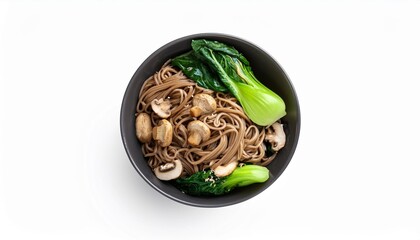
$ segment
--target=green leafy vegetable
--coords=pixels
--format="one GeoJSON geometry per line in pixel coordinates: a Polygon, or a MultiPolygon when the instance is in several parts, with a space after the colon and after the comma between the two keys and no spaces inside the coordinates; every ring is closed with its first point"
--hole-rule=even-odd
{"type": "Polygon", "coordinates": [[[186,194],[199,196],[206,195],[222,195],[229,192],[237,187],[241,187],[256,183],[261,183],[267,181],[269,177],[269,171],[266,167],[255,165],[245,165],[241,167],[237,167],[229,176],[219,178],[215,176],[213,171],[209,170],[201,171],[194,174],[186,178],[180,178],[175,181],[176,186],[186,194]]]}
{"type": "Polygon", "coordinates": [[[201,39],[192,41],[192,47],[194,52],[209,65],[211,69],[216,72],[220,79],[234,96],[238,99],[248,117],[255,123],[262,126],[266,126],[270,125],[282,117],[286,115],[285,104],[282,98],[259,82],[253,73],[247,59],[235,49],[223,43],[201,39]]]}
{"type": "Polygon", "coordinates": [[[177,57],[172,60],[172,64],[180,68],[186,76],[195,81],[199,86],[210,89],[220,92],[227,92],[228,90],[224,85],[219,79],[216,73],[211,69],[202,61],[196,55],[193,51],[191,51],[177,57]]]}
{"type": "Polygon", "coordinates": [[[266,126],[270,125],[282,117],[286,115],[285,103],[282,98],[258,81],[253,72],[247,59],[234,48],[220,42],[201,39],[192,41],[192,45],[193,51],[181,55],[172,60],[172,64],[178,67],[191,79],[197,82],[200,86],[221,92],[227,92],[227,90],[236,97],[242,106],[247,116],[255,123],[262,126],[266,126]]]}

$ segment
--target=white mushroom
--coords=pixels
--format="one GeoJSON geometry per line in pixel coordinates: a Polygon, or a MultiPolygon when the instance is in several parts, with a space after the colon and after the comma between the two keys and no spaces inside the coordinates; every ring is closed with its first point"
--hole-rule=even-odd
{"type": "Polygon", "coordinates": [[[267,128],[266,129],[266,133],[265,140],[271,143],[272,149],[274,151],[278,151],[282,148],[284,147],[286,140],[286,135],[283,129],[283,124],[278,123],[280,122],[276,122],[267,128]]]}
{"type": "Polygon", "coordinates": [[[150,116],[146,113],[140,113],[136,118],[135,126],[136,128],[136,135],[139,140],[143,143],[147,143],[151,141],[152,135],[152,125],[150,116]]]}
{"type": "Polygon", "coordinates": [[[214,169],[214,174],[218,177],[222,177],[230,175],[235,169],[237,167],[238,163],[238,161],[235,161],[230,163],[225,166],[220,165],[214,169]]]}
{"type": "Polygon", "coordinates": [[[175,179],[179,177],[182,173],[183,169],[182,164],[180,160],[174,160],[174,162],[163,164],[157,167],[153,170],[155,174],[158,179],[166,181],[175,179]]]}
{"type": "Polygon", "coordinates": [[[201,142],[206,141],[210,138],[210,130],[207,125],[202,122],[198,120],[194,120],[189,123],[187,127],[189,135],[188,139],[188,143],[194,146],[198,146],[201,142]]]}
{"type": "Polygon", "coordinates": [[[154,99],[151,103],[152,110],[160,117],[164,119],[168,118],[171,114],[170,107],[171,109],[171,105],[169,100],[165,100],[162,98],[158,99],[154,99]]]}
{"type": "Polygon", "coordinates": [[[168,121],[164,119],[163,119],[159,121],[158,126],[154,127],[153,130],[153,139],[156,140],[161,147],[165,147],[170,145],[172,141],[173,133],[173,129],[172,124],[168,121]]]}
{"type": "Polygon", "coordinates": [[[193,99],[193,106],[190,110],[190,114],[194,117],[198,117],[203,114],[207,114],[211,113],[215,111],[217,106],[215,99],[211,96],[207,94],[202,93],[200,94],[196,94],[193,99]]]}

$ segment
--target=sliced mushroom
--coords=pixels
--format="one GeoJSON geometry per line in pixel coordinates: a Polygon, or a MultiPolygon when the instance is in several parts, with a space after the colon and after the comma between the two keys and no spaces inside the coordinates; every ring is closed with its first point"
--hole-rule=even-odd
{"type": "Polygon", "coordinates": [[[266,131],[265,140],[271,143],[272,150],[274,151],[278,151],[282,148],[284,147],[286,140],[286,135],[283,129],[283,124],[278,123],[280,122],[276,122],[274,123],[266,129],[266,131]]]}
{"type": "Polygon", "coordinates": [[[183,169],[182,164],[180,160],[174,160],[174,162],[163,164],[153,169],[156,176],[158,179],[166,181],[175,179],[181,176],[183,169]]]}
{"type": "Polygon", "coordinates": [[[157,141],[160,146],[165,147],[170,145],[172,141],[173,132],[173,128],[171,123],[168,121],[164,119],[163,119],[159,121],[158,126],[154,127],[153,130],[153,139],[157,141]]]}
{"type": "Polygon", "coordinates": [[[214,98],[208,94],[201,93],[194,96],[193,101],[193,106],[190,110],[190,114],[194,117],[198,117],[203,114],[207,114],[211,113],[215,111],[217,106],[216,102],[214,98]]]}
{"type": "Polygon", "coordinates": [[[188,143],[194,146],[198,146],[201,142],[206,141],[210,138],[210,130],[207,125],[202,122],[198,120],[194,120],[189,123],[187,127],[189,136],[188,139],[188,143]]]}
{"type": "Polygon", "coordinates": [[[235,169],[237,167],[238,163],[238,161],[235,161],[230,163],[225,166],[220,165],[214,169],[214,174],[218,177],[222,177],[230,175],[235,169]]]}
{"type": "Polygon", "coordinates": [[[151,141],[152,137],[152,125],[150,116],[146,113],[140,113],[136,118],[136,124],[135,122],[136,131],[136,135],[139,140],[143,143],[147,143],[151,141]]]}
{"type": "Polygon", "coordinates": [[[164,119],[168,118],[171,114],[170,107],[171,109],[171,105],[169,100],[165,100],[162,98],[158,99],[154,99],[151,103],[152,110],[160,117],[164,119]]]}

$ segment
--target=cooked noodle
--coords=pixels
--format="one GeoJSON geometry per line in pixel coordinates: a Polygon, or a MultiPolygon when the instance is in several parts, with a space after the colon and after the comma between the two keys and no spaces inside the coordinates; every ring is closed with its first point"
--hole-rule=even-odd
{"type": "Polygon", "coordinates": [[[172,67],[169,60],[160,70],[146,80],[139,93],[139,100],[137,106],[137,113],[146,112],[151,116],[152,126],[156,126],[161,118],[152,111],[151,104],[152,100],[161,98],[170,100],[171,106],[171,115],[167,120],[173,125],[173,141],[168,147],[161,147],[153,140],[148,143],[143,144],[142,149],[144,155],[148,160],[148,164],[152,169],[162,164],[171,162],[177,159],[181,160],[183,167],[183,176],[188,176],[194,173],[208,168],[213,169],[221,165],[225,166],[233,161],[245,162],[265,166],[275,158],[276,154],[269,157],[265,157],[265,148],[263,143],[265,136],[264,128],[253,124],[245,114],[235,98],[228,94],[224,94],[200,87],[193,81],[189,79],[180,71],[172,67]],[[195,118],[190,115],[193,96],[199,93],[205,93],[213,96],[217,104],[217,110],[213,113],[195,118]],[[211,132],[210,139],[195,147],[188,144],[188,135],[187,126],[189,122],[196,119],[202,121],[208,126],[211,132]]]}

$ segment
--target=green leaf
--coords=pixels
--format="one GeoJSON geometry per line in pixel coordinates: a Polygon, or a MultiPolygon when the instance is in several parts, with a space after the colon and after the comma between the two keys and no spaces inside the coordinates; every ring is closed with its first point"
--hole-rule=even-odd
{"type": "Polygon", "coordinates": [[[199,86],[210,89],[220,92],[227,92],[227,88],[224,85],[219,79],[212,69],[211,69],[202,61],[197,57],[193,51],[191,51],[177,57],[172,60],[172,64],[177,67],[180,68],[187,77],[195,81],[199,86]]]}

